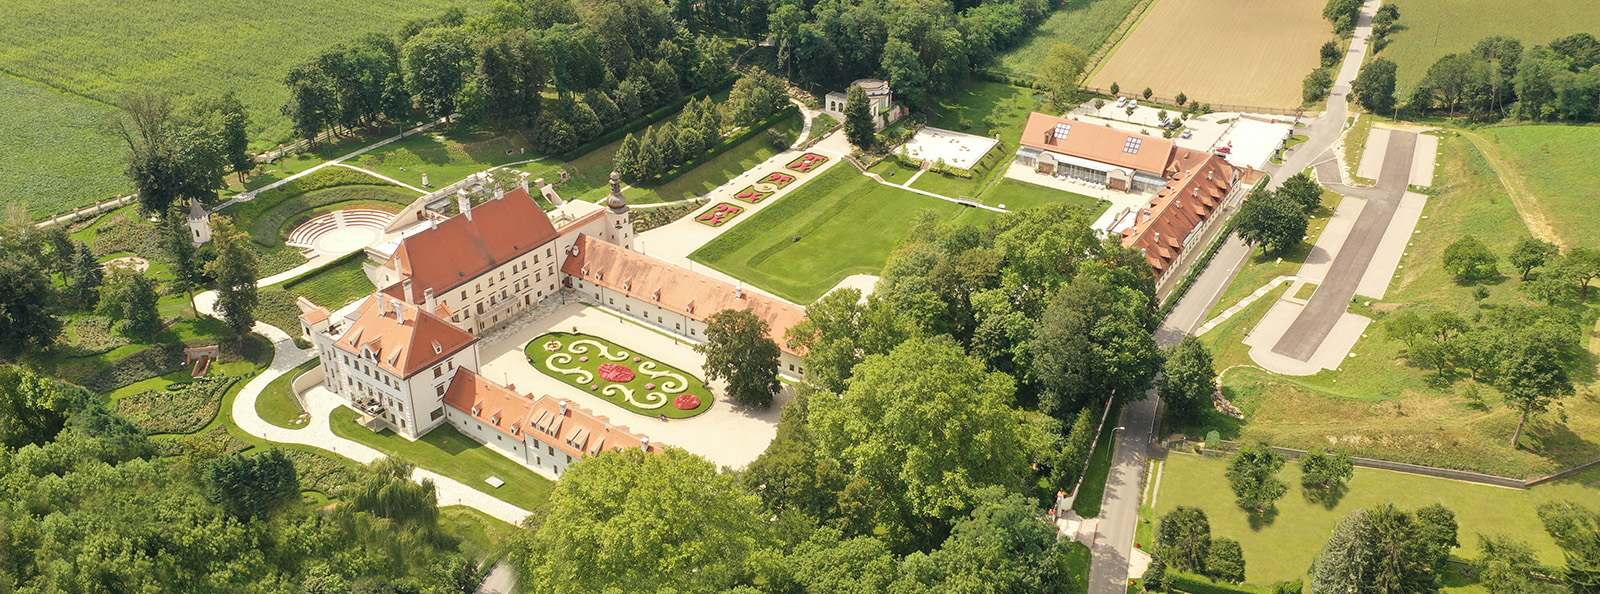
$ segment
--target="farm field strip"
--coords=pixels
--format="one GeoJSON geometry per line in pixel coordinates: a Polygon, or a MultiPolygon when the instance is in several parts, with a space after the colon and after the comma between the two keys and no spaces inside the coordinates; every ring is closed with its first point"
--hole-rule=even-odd
{"type": "Polygon", "coordinates": [[[1392,0],[1400,10],[1399,28],[1390,34],[1388,43],[1380,55],[1397,63],[1398,87],[1413,90],[1431,65],[1445,55],[1470,51],[1479,40],[1492,35],[1501,35],[1519,39],[1526,49],[1578,32],[1600,33],[1600,3],[1568,0],[1519,0],[1513,4],[1497,0],[1392,0]]]}
{"type": "Polygon", "coordinates": [[[1116,82],[1126,94],[1149,88],[1167,98],[1183,92],[1192,99],[1213,104],[1235,104],[1285,108],[1300,106],[1301,79],[1318,65],[1318,46],[1334,37],[1329,24],[1321,16],[1322,3],[1314,0],[1168,0],[1157,4],[1090,81],[1092,86],[1106,88],[1116,82]]]}

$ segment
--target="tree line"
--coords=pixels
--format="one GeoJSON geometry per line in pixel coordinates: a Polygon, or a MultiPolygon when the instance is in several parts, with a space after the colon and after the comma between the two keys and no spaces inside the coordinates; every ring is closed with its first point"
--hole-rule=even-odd
{"type": "Polygon", "coordinates": [[[710,97],[690,101],[673,121],[649,127],[637,136],[628,133],[614,155],[615,167],[625,182],[636,184],[661,176],[711,150],[719,144],[728,128],[755,126],[788,105],[787,89],[783,80],[758,70],[737,80],[724,103],[714,104],[710,97]]]}
{"type": "Polygon", "coordinates": [[[1420,84],[1407,99],[1411,108],[1423,111],[1442,111],[1454,116],[1460,113],[1475,121],[1509,117],[1546,121],[1591,122],[1600,120],[1600,40],[1590,33],[1578,33],[1526,49],[1520,40],[1504,36],[1492,36],[1479,41],[1470,51],[1443,56],[1431,66],[1420,84]]]}

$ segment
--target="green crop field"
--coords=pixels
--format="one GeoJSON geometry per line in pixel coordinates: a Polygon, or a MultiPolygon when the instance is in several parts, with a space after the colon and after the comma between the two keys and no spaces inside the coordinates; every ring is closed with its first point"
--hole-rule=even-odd
{"type": "Polygon", "coordinates": [[[1062,4],[1044,23],[1040,24],[1033,37],[999,57],[999,70],[1030,76],[1034,75],[1052,47],[1058,43],[1072,43],[1092,55],[1138,3],[1138,0],[1071,0],[1062,4]]]}
{"type": "Polygon", "coordinates": [[[115,139],[100,134],[97,127],[117,111],[111,106],[133,91],[155,90],[187,98],[233,90],[250,110],[254,145],[263,148],[288,138],[290,125],[278,110],[288,95],[281,80],[291,67],[334,46],[369,33],[392,33],[407,19],[435,16],[450,7],[469,7],[467,0],[352,0],[334,3],[270,0],[229,7],[199,0],[14,0],[4,4],[8,27],[0,27],[0,73],[12,75],[0,77],[0,203],[22,203],[34,218],[101,200],[130,189],[121,174],[121,148],[115,139]]]}
{"type": "Polygon", "coordinates": [[[926,208],[936,211],[945,219],[980,225],[995,214],[887,186],[860,174],[851,166],[841,165],[832,168],[721,235],[691,255],[693,259],[798,303],[811,303],[849,274],[877,273],[915,222],[917,212],[926,208]]]}
{"type": "Polygon", "coordinates": [[[1600,217],[1593,212],[1593,188],[1600,188],[1600,156],[1593,148],[1600,145],[1600,128],[1547,125],[1494,128],[1484,130],[1482,134],[1493,142],[1495,151],[1516,169],[1512,174],[1520,177],[1517,182],[1525,181],[1539,212],[1565,246],[1594,245],[1593,238],[1600,234],[1600,217]]]}
{"type": "Polygon", "coordinates": [[[1380,55],[1398,63],[1398,84],[1405,91],[1413,90],[1431,65],[1444,55],[1469,51],[1480,39],[1493,35],[1502,35],[1520,39],[1525,48],[1545,44],[1555,39],[1579,32],[1600,33],[1600,3],[1568,0],[1520,0],[1511,4],[1498,0],[1393,0],[1400,10],[1399,28],[1391,34],[1389,44],[1380,55]]]}
{"type": "Polygon", "coordinates": [[[1226,460],[1179,454],[1168,457],[1160,477],[1153,510],[1156,518],[1181,505],[1201,508],[1207,513],[1213,536],[1237,539],[1245,553],[1247,584],[1265,585],[1302,576],[1338,522],[1353,511],[1389,502],[1408,512],[1437,502],[1456,512],[1462,547],[1454,551],[1457,558],[1477,557],[1478,535],[1505,535],[1525,542],[1534,548],[1543,564],[1562,565],[1560,549],[1543,529],[1535,510],[1540,503],[1567,500],[1600,509],[1600,493],[1575,481],[1552,483],[1524,491],[1362,468],[1357,468],[1347,491],[1332,509],[1306,500],[1299,485],[1299,469],[1291,462],[1277,477],[1289,486],[1289,493],[1277,503],[1278,513],[1267,526],[1252,529],[1249,516],[1236,505],[1225,476],[1226,460]]]}
{"type": "Polygon", "coordinates": [[[112,107],[8,76],[0,75],[0,204],[22,206],[31,220],[111,198],[128,190],[129,186],[122,174],[121,147],[117,141],[100,133],[99,128],[115,111],[112,107]]]}

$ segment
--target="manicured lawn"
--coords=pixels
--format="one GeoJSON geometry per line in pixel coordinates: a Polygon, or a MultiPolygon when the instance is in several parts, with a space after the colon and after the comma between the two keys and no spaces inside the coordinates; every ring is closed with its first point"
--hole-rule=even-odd
{"type": "Polygon", "coordinates": [[[1037,75],[1052,46],[1059,43],[1071,43],[1092,55],[1138,3],[1138,0],[1071,0],[1064,3],[1036,28],[1034,35],[1017,47],[1000,56],[997,69],[1024,75],[1037,75]]]}
{"type": "MultiPolygon", "coordinates": [[[[1494,307],[1535,304],[1522,295],[1516,275],[1498,277],[1482,284],[1458,284],[1440,265],[1444,248],[1466,234],[1476,235],[1492,252],[1504,255],[1528,233],[1508,195],[1480,153],[1464,138],[1452,135],[1442,140],[1441,192],[1429,198],[1415,236],[1384,302],[1363,300],[1352,311],[1376,318],[1339,369],[1302,377],[1277,376],[1251,367],[1230,370],[1223,379],[1224,394],[1246,413],[1245,424],[1215,416],[1207,426],[1188,428],[1194,436],[1215,428],[1226,437],[1298,448],[1324,447],[1337,442],[1357,455],[1521,477],[1587,461],[1600,452],[1600,402],[1583,395],[1595,389],[1593,373],[1576,373],[1579,395],[1560,400],[1556,411],[1532,418],[1519,450],[1508,444],[1518,418],[1493,388],[1458,374],[1440,378],[1434,370],[1418,368],[1406,358],[1403,343],[1390,337],[1382,326],[1386,313],[1405,306],[1454,311],[1470,321],[1494,307]],[[1472,294],[1481,285],[1490,295],[1479,302],[1472,294]]],[[[1241,342],[1244,330],[1256,326],[1251,316],[1264,315],[1272,295],[1201,338],[1214,347],[1217,369],[1253,364],[1241,342]]],[[[1257,264],[1245,269],[1223,300],[1229,304],[1284,270],[1258,258],[1257,264]]],[[[1593,320],[1592,304],[1584,319],[1593,320]]]]}
{"type": "Polygon", "coordinates": [[[645,416],[663,416],[676,419],[691,418],[710,410],[713,400],[711,392],[700,379],[691,374],[655,360],[644,354],[591,335],[558,332],[541,335],[525,345],[525,352],[534,368],[580,390],[587,390],[618,406],[645,416]],[[685,409],[678,407],[678,399],[690,394],[699,400],[698,405],[685,409]],[[607,369],[622,374],[620,381],[606,378],[607,369]]]}
{"type": "Polygon", "coordinates": [[[1600,3],[1565,0],[1521,0],[1515,4],[1516,9],[1507,11],[1505,4],[1492,0],[1396,0],[1401,16],[1397,30],[1390,34],[1388,44],[1380,55],[1397,63],[1398,86],[1408,89],[1415,88],[1426,72],[1439,58],[1449,54],[1469,52],[1478,41],[1491,35],[1503,35],[1519,39],[1526,49],[1575,33],[1600,31],[1600,3]]]}
{"type": "Polygon", "coordinates": [[[983,81],[970,81],[941,96],[939,102],[928,110],[927,125],[986,137],[997,137],[1004,143],[1015,143],[1020,137],[1030,114],[1035,111],[1057,113],[1065,110],[1046,104],[1034,89],[983,81]]]}
{"type": "Polygon", "coordinates": [[[983,203],[985,190],[992,190],[997,177],[1003,177],[1015,153],[1003,142],[995,146],[978,161],[974,168],[974,177],[966,178],[932,171],[920,177],[912,184],[914,188],[953,198],[977,200],[983,203]]]}
{"type": "Polygon", "coordinates": [[[1013,212],[1050,204],[1062,203],[1080,207],[1089,212],[1091,221],[1109,208],[1109,202],[1095,198],[1058,189],[1038,185],[1007,178],[997,181],[991,189],[982,196],[983,202],[990,205],[1000,206],[1013,212]]]}
{"type": "Polygon", "coordinates": [[[1492,140],[1498,153],[1511,163],[1526,180],[1539,209],[1566,246],[1592,245],[1594,236],[1600,235],[1600,216],[1595,215],[1593,189],[1600,188],[1600,156],[1593,148],[1600,145],[1600,128],[1547,125],[1492,128],[1481,131],[1482,135],[1492,140]]]}
{"type": "Polygon", "coordinates": [[[887,182],[903,185],[920,170],[902,165],[897,159],[890,157],[883,160],[869,168],[869,172],[877,174],[887,182]]]}
{"type": "Polygon", "coordinates": [[[126,148],[113,138],[99,133],[98,126],[117,111],[113,107],[84,98],[63,93],[49,87],[0,74],[0,114],[7,114],[0,118],[0,203],[21,205],[31,221],[103,200],[131,191],[131,185],[123,175],[122,151],[126,148]]]}
{"type": "Polygon", "coordinates": [[[503,552],[504,545],[520,528],[484,513],[476,509],[464,506],[440,507],[440,525],[443,530],[462,541],[462,552],[476,559],[494,558],[503,552]]]}
{"type": "Polygon", "coordinates": [[[932,210],[945,220],[980,226],[996,215],[880,184],[845,165],[830,169],[723,234],[691,255],[693,259],[799,303],[809,303],[822,295],[846,275],[879,272],[891,252],[912,228],[919,210],[932,210]]]}
{"type": "Polygon", "coordinates": [[[1067,591],[1079,594],[1085,594],[1087,591],[1092,558],[1090,549],[1081,543],[1071,542],[1066,545],[1067,552],[1066,563],[1069,569],[1067,578],[1072,581],[1067,591]]]}
{"type": "Polygon", "coordinates": [[[1342,138],[1344,160],[1347,167],[1347,176],[1353,181],[1358,183],[1373,184],[1374,180],[1359,177],[1356,173],[1359,167],[1370,136],[1371,129],[1375,120],[1385,118],[1363,113],[1356,116],[1356,121],[1345,134],[1342,138]]]}
{"type": "Polygon", "coordinates": [[[487,494],[527,510],[535,510],[548,498],[553,482],[462,434],[449,424],[438,426],[414,442],[386,430],[376,433],[356,423],[356,411],[341,406],[331,413],[330,423],[335,434],[379,450],[390,456],[451,478],[487,494]],[[491,475],[506,481],[498,490],[484,482],[491,475]]]}
{"type": "Polygon", "coordinates": [[[500,135],[493,132],[470,129],[463,125],[442,131],[432,130],[405,138],[358,157],[351,164],[380,173],[410,185],[427,189],[437,189],[466,178],[470,174],[495,166],[532,159],[540,155],[533,152],[532,144],[521,134],[500,135]],[[427,174],[432,188],[423,187],[422,174],[427,174]]]}
{"type": "Polygon", "coordinates": [[[398,187],[368,185],[352,185],[313,191],[286,201],[255,220],[250,227],[252,238],[258,245],[275,246],[282,244],[296,227],[317,215],[346,208],[361,207],[389,212],[397,212],[417,199],[421,195],[398,187]]]}
{"type": "MultiPolygon", "coordinates": [[[[335,309],[372,293],[375,287],[362,268],[367,259],[362,253],[357,252],[311,273],[268,288],[281,288],[296,297],[303,296],[315,303],[330,309],[335,309]]],[[[298,324],[285,330],[292,332],[298,324]]]]}
{"type": "Polygon", "coordinates": [[[297,429],[306,425],[308,418],[292,390],[291,381],[320,364],[320,359],[312,359],[273,380],[256,399],[256,413],[264,420],[274,425],[289,429],[297,429]]]}
{"type": "Polygon", "coordinates": [[[1166,460],[1154,510],[1155,518],[1181,505],[1201,508],[1207,513],[1214,536],[1238,539],[1246,556],[1247,584],[1265,585],[1302,576],[1338,522],[1353,511],[1389,502],[1408,511],[1438,502],[1455,511],[1459,525],[1459,539],[1463,546],[1454,552],[1458,558],[1476,558],[1478,535],[1507,535],[1533,546],[1543,564],[1562,565],[1561,553],[1538,519],[1535,508],[1541,503],[1568,500],[1594,507],[1600,502],[1595,490],[1570,481],[1544,485],[1528,490],[1515,490],[1357,467],[1347,492],[1332,509],[1306,500],[1299,485],[1299,469],[1291,463],[1277,477],[1289,486],[1289,493],[1277,503],[1278,513],[1267,526],[1254,530],[1246,513],[1237,507],[1225,476],[1227,460],[1175,453],[1166,460]]]}

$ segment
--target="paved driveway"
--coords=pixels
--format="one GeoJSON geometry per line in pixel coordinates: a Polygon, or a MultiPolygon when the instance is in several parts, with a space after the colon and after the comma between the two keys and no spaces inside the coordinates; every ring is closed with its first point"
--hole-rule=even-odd
{"type": "Polygon", "coordinates": [[[725,399],[723,381],[708,383],[717,398],[709,412],[689,419],[664,421],[632,412],[592,394],[573,387],[535,369],[526,357],[522,347],[538,336],[552,331],[579,332],[598,336],[703,378],[703,358],[684,341],[589,305],[574,303],[562,307],[544,318],[524,321],[522,327],[497,333],[492,342],[481,343],[480,373],[491,380],[514,386],[517,391],[537,396],[543,394],[570,399],[617,424],[648,436],[655,442],[676,446],[705,457],[720,466],[742,468],[761,454],[774,437],[780,409],[790,398],[787,390],[766,410],[739,408],[725,399]]]}

